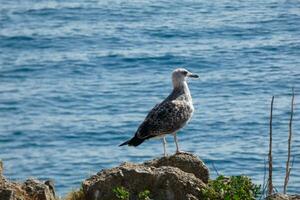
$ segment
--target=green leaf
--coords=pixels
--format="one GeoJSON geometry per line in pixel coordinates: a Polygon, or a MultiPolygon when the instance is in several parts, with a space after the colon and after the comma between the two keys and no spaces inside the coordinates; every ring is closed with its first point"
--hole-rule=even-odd
{"type": "Polygon", "coordinates": [[[122,187],[115,187],[113,190],[114,195],[115,193],[116,198],[118,198],[120,200],[129,200],[129,193],[125,188],[121,186],[122,187]]]}

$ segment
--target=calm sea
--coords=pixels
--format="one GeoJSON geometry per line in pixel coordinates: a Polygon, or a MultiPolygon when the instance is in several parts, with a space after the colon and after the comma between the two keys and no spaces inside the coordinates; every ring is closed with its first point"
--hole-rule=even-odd
{"type": "MultiPolygon", "coordinates": [[[[276,188],[281,192],[284,179],[292,86],[296,91],[296,98],[292,153],[294,160],[288,192],[300,192],[300,7],[300,0],[196,1],[189,0],[159,1],[140,0],[58,1],[21,0],[17,1],[1,0],[0,11],[0,157],[5,163],[5,175],[14,180],[23,180],[28,177],[50,178],[55,180],[58,193],[62,195],[79,186],[82,180],[103,169],[113,167],[125,161],[142,162],[162,155],[163,149],[160,140],[148,141],[137,148],[117,147],[121,143],[131,137],[150,109],[166,97],[172,89],[170,75],[172,70],[178,67],[184,67],[200,75],[200,79],[189,82],[196,110],[190,124],[179,133],[179,143],[182,150],[194,153],[204,160],[211,170],[212,177],[216,176],[213,163],[219,173],[227,175],[250,175],[256,183],[262,184],[268,148],[269,114],[271,96],[275,94],[274,111],[274,180],[276,188]]],[[[175,149],[172,137],[168,137],[168,153],[173,153],[175,149]]]]}

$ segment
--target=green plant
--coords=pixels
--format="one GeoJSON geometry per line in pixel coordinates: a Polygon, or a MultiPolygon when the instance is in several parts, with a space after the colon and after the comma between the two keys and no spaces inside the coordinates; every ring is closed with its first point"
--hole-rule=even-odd
{"type": "Polygon", "coordinates": [[[148,190],[144,190],[144,191],[139,193],[138,196],[139,200],[150,200],[149,194],[150,196],[150,191],[148,190]]]}
{"type": "Polygon", "coordinates": [[[118,199],[121,200],[129,200],[129,193],[125,188],[121,186],[122,187],[115,187],[113,190],[113,192],[118,199]]]}
{"type": "Polygon", "coordinates": [[[253,184],[250,178],[246,176],[236,176],[226,177],[221,175],[217,179],[213,180],[209,180],[208,187],[202,190],[205,199],[210,200],[255,200],[255,198],[259,196],[261,190],[260,189],[260,185],[253,184]]]}

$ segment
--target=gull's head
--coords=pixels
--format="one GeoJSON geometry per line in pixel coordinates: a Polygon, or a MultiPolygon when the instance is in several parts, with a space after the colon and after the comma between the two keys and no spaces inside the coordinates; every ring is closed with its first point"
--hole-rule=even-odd
{"type": "Polygon", "coordinates": [[[187,70],[183,68],[178,68],[174,70],[172,74],[172,78],[173,84],[175,87],[180,85],[184,82],[189,78],[199,78],[199,76],[195,74],[194,74],[187,70]]]}

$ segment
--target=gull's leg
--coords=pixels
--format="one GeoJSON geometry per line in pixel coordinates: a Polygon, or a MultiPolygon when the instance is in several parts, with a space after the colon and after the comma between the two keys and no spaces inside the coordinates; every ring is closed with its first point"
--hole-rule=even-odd
{"type": "Polygon", "coordinates": [[[164,136],[163,138],[163,142],[164,154],[165,158],[167,156],[166,145],[166,140],[164,136]]]}
{"type": "Polygon", "coordinates": [[[176,146],[176,153],[180,153],[179,148],[178,141],[176,133],[174,133],[174,139],[176,146]]]}

